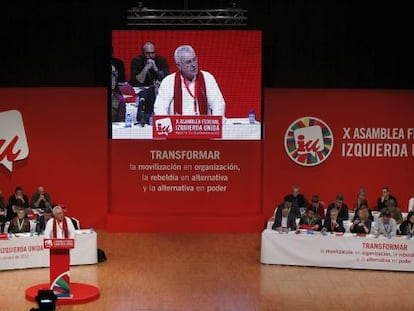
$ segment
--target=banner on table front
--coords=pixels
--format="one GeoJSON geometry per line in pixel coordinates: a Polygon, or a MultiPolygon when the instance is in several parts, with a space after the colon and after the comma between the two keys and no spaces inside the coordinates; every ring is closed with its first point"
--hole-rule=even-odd
{"type": "Polygon", "coordinates": [[[153,138],[184,139],[182,138],[195,139],[212,139],[216,138],[218,139],[222,138],[222,116],[154,116],[153,138]]]}
{"type": "Polygon", "coordinates": [[[262,232],[261,251],[261,263],[269,264],[308,266],[362,269],[414,271],[414,240],[408,240],[402,237],[393,239],[343,236],[325,236],[318,234],[313,235],[289,233],[291,234],[281,234],[273,230],[266,229],[262,232]]]}

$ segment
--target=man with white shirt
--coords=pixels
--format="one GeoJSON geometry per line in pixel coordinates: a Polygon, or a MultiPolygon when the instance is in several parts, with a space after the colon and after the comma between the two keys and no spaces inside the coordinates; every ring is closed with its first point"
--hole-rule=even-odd
{"type": "Polygon", "coordinates": [[[75,234],[75,229],[72,222],[70,218],[64,216],[64,212],[61,206],[55,206],[53,209],[53,217],[47,222],[44,234],[46,237],[55,238],[74,238],[75,234]]]}
{"type": "Polygon", "coordinates": [[[198,65],[198,60],[194,49],[188,45],[182,45],[175,50],[174,57],[176,64],[178,68],[178,72],[170,74],[162,80],[154,106],[154,115],[204,115],[225,116],[225,101],[218,85],[213,75],[206,71],[199,70],[198,65]]]}
{"type": "Polygon", "coordinates": [[[382,217],[381,217],[375,222],[374,229],[374,234],[378,236],[382,235],[385,237],[391,237],[396,235],[397,229],[397,224],[396,220],[391,217],[391,213],[387,210],[386,210],[382,213],[382,217]]]}

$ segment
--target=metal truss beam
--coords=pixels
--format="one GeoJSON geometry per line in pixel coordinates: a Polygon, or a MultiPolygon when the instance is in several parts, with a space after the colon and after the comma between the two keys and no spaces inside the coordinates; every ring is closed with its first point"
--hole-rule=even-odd
{"type": "Polygon", "coordinates": [[[239,8],[217,9],[191,10],[150,9],[145,7],[143,8],[132,8],[128,10],[127,23],[128,26],[136,27],[143,26],[195,26],[236,27],[247,26],[247,11],[239,8]]]}

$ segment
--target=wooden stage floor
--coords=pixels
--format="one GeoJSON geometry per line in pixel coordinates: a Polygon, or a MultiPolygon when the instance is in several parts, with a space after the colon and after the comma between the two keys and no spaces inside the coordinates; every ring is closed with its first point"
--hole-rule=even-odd
{"type": "MultiPolygon", "coordinates": [[[[98,246],[104,250],[108,258],[106,262],[88,266],[71,267],[71,281],[91,284],[100,288],[101,296],[98,300],[86,304],[70,306],[60,306],[56,310],[143,311],[219,311],[328,310],[414,310],[413,295],[414,273],[400,272],[376,271],[260,265],[259,261],[260,251],[260,234],[112,234],[98,230],[98,246]]],[[[41,268],[0,272],[0,290],[1,294],[0,310],[29,310],[37,305],[25,300],[24,294],[27,287],[48,281],[48,268],[41,268]]]]}

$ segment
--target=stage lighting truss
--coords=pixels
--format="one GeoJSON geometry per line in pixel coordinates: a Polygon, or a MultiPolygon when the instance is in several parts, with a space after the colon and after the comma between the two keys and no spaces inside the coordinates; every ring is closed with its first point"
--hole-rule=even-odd
{"type": "Polygon", "coordinates": [[[247,26],[247,10],[239,8],[215,9],[192,10],[186,9],[182,10],[176,9],[151,9],[144,7],[135,7],[128,10],[127,21],[127,25],[131,27],[154,26],[201,26],[222,27],[235,28],[245,26],[247,26]]]}

